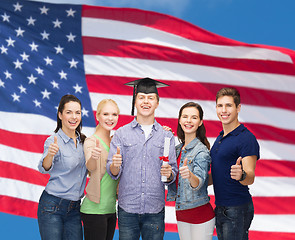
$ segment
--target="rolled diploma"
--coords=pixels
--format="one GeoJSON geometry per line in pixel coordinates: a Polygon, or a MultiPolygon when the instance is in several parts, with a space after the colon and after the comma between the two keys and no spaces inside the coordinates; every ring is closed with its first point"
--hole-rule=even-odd
{"type": "MultiPolygon", "coordinates": [[[[169,156],[170,138],[166,137],[165,136],[164,143],[164,156],[167,157],[169,156]]],[[[161,176],[161,180],[162,182],[166,182],[167,181],[167,177],[165,176],[161,176]]],[[[169,163],[163,160],[162,165],[168,164],[169,163]]]]}

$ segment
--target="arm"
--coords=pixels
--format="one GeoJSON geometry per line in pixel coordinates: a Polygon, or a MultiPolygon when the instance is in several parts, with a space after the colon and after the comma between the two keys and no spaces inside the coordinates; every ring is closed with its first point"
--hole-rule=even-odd
{"type": "Polygon", "coordinates": [[[122,163],[123,163],[121,150],[119,146],[121,146],[119,137],[118,136],[118,130],[117,130],[112,139],[110,145],[110,150],[108,156],[106,168],[108,173],[112,178],[116,180],[117,179],[120,177],[122,170],[122,163]]]}
{"type": "Polygon", "coordinates": [[[43,160],[42,165],[43,168],[47,171],[51,168],[53,160],[54,157],[59,150],[59,148],[57,142],[57,136],[54,136],[54,142],[50,144],[48,148],[48,152],[46,156],[43,160]]]}
{"type": "Polygon", "coordinates": [[[96,162],[100,160],[101,152],[100,144],[98,139],[88,138],[87,138],[84,143],[84,152],[85,156],[86,164],[87,169],[91,172],[96,170],[98,165],[99,166],[101,165],[96,162]]]}
{"type": "Polygon", "coordinates": [[[232,165],[231,170],[231,178],[236,180],[240,182],[243,185],[250,185],[254,183],[255,175],[255,170],[257,158],[258,157],[254,155],[252,156],[247,156],[243,158],[241,157],[239,157],[235,165],[232,165]],[[244,169],[246,176],[244,180],[240,181],[242,177],[242,172],[244,169]]]}

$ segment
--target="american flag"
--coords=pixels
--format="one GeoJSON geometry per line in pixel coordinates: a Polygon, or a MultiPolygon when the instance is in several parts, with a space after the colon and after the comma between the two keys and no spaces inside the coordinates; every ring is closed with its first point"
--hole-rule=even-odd
{"type": "MultiPolygon", "coordinates": [[[[223,86],[234,86],[240,91],[242,98],[242,108],[239,118],[256,136],[261,148],[261,159],[257,162],[255,183],[249,187],[254,199],[255,215],[250,231],[250,239],[260,240],[295,239],[295,129],[294,125],[295,113],[295,51],[276,47],[248,44],[221,37],[177,18],[157,13],[135,9],[98,7],[83,5],[55,4],[25,1],[1,0],[0,11],[0,183],[0,212],[36,218],[38,199],[48,180],[48,176],[40,174],[37,169],[37,164],[41,156],[45,139],[55,130],[57,106],[61,96],[68,93],[74,94],[82,101],[83,131],[88,136],[92,134],[96,123],[94,116],[98,102],[105,98],[111,98],[118,102],[121,113],[117,128],[133,120],[130,114],[132,89],[123,84],[142,77],[150,77],[166,83],[171,87],[159,89],[160,105],[156,112],[156,119],[162,124],[170,126],[176,132],[178,110],[186,102],[195,101],[201,104],[205,113],[204,120],[211,145],[221,129],[215,110],[215,94],[223,86]]],[[[173,204],[166,203],[166,231],[177,231],[173,204]]],[[[210,186],[211,201],[214,205],[213,191],[210,186]]]]}

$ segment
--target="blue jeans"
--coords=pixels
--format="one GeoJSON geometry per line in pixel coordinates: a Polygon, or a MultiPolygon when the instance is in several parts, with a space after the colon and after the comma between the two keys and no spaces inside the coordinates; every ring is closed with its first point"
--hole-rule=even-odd
{"type": "Polygon", "coordinates": [[[248,240],[248,231],[250,227],[252,220],[254,216],[254,209],[252,199],[250,202],[243,205],[230,207],[218,206],[215,208],[216,222],[216,228],[218,240],[248,240]]]}
{"type": "Polygon", "coordinates": [[[128,213],[118,206],[118,215],[119,237],[120,240],[138,240],[141,234],[143,240],[163,240],[165,229],[164,217],[165,213],[164,207],[160,213],[154,214],[138,214],[128,213]]]}
{"type": "Polygon", "coordinates": [[[39,201],[37,216],[38,216],[38,222],[40,234],[42,240],[82,240],[83,238],[82,226],[80,214],[80,201],[72,201],[63,199],[49,194],[44,190],[39,201]]]}

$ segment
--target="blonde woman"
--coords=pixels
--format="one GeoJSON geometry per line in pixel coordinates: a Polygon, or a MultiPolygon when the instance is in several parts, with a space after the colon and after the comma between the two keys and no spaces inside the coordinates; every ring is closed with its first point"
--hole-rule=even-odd
{"type": "Polygon", "coordinates": [[[98,104],[97,109],[96,117],[99,122],[93,135],[85,140],[84,147],[86,166],[89,172],[90,179],[86,188],[87,193],[81,206],[81,215],[84,227],[84,234],[85,240],[106,240],[113,239],[116,223],[116,193],[118,181],[111,178],[106,171],[106,165],[111,139],[111,130],[113,130],[118,121],[119,109],[115,101],[108,99],[104,99],[98,104]]]}

